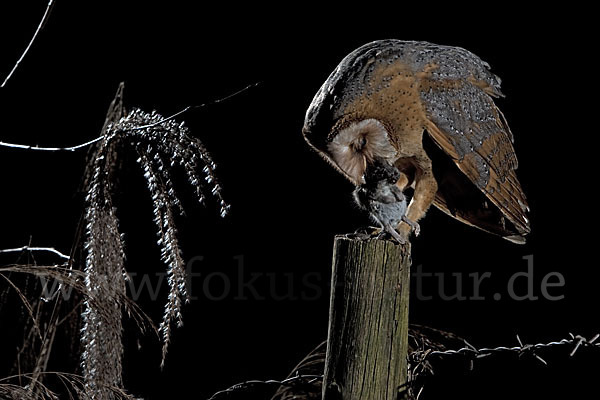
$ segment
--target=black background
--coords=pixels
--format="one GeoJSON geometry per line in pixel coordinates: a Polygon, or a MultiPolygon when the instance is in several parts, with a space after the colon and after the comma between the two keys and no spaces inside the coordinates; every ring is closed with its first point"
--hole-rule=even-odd
{"type": "MultiPolygon", "coordinates": [[[[334,234],[349,232],[369,222],[351,202],[352,186],[308,148],[300,133],[306,108],[319,87],[346,53],[371,40],[389,38],[420,40],[466,48],[486,60],[503,80],[504,99],[497,100],[515,134],[515,146],[520,163],[518,175],[530,202],[533,233],[522,247],[465,226],[432,209],[421,223],[422,235],[413,240],[413,267],[421,265],[424,272],[445,273],[447,293],[453,292],[452,273],[461,273],[468,297],[470,293],[468,273],[492,273],[480,291],[485,300],[443,301],[438,294],[429,302],[412,297],[410,321],[456,332],[477,346],[517,345],[516,334],[529,344],[563,338],[570,332],[591,336],[598,331],[597,312],[596,208],[593,195],[597,157],[589,138],[594,136],[595,103],[586,96],[595,91],[597,70],[591,59],[592,47],[578,27],[583,21],[565,10],[547,10],[549,14],[490,10],[442,10],[429,3],[412,8],[363,4],[359,10],[346,6],[328,10],[313,6],[241,7],[232,4],[213,9],[181,2],[68,2],[58,0],[48,23],[7,86],[0,90],[0,141],[45,146],[70,146],[98,137],[106,110],[120,81],[125,81],[125,104],[170,115],[188,105],[210,102],[260,81],[260,85],[221,103],[194,110],[181,117],[210,150],[232,212],[225,220],[218,219],[213,203],[206,209],[195,204],[182,179],[179,185],[188,217],[178,219],[184,258],[205,257],[194,266],[193,295],[199,297],[184,308],[185,327],[175,331],[164,371],[160,372],[160,344],[153,336],[139,336],[131,323],[126,323],[125,384],[130,391],[145,398],[206,398],[216,391],[247,379],[281,379],[305,354],[326,337],[331,248],[334,234]],[[513,273],[526,271],[528,255],[533,255],[535,295],[546,273],[561,272],[566,286],[550,290],[564,299],[511,300],[505,287],[513,273]],[[239,281],[249,282],[254,275],[256,292],[239,292],[239,281]],[[497,302],[495,292],[505,296],[497,302]]],[[[49,153],[0,148],[0,247],[51,246],[68,253],[82,209],[82,197],[78,192],[85,163],[85,152],[49,153]]],[[[477,361],[473,372],[468,372],[468,362],[440,363],[438,377],[430,381],[421,398],[540,397],[552,398],[586,393],[594,388],[591,377],[599,372],[592,350],[569,358],[568,347],[540,354],[551,364],[546,368],[537,360],[517,355],[477,361]]],[[[155,239],[150,199],[134,160],[127,160],[118,194],[121,222],[127,245],[128,270],[139,273],[164,271],[155,239]]],[[[0,78],[5,78],[32,36],[47,3],[36,1],[0,9],[0,78]]],[[[6,337],[0,350],[1,366],[10,365],[17,344],[18,324],[2,310],[0,325],[6,337]]],[[[54,368],[66,367],[79,357],[63,341],[55,348],[54,368]]],[[[163,287],[159,301],[139,300],[146,311],[158,321],[166,294],[163,287]]],[[[426,281],[425,294],[437,294],[437,280],[426,281]]],[[[3,264],[15,261],[5,254],[3,264]]]]}

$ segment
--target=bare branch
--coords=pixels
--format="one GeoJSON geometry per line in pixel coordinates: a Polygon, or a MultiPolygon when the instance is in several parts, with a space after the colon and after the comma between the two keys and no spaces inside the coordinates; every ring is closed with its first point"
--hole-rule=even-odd
{"type": "Polygon", "coordinates": [[[68,260],[70,260],[70,257],[53,248],[49,247],[41,247],[21,246],[23,247],[8,249],[0,249],[0,253],[22,252],[27,251],[32,252],[39,251],[50,252],[57,255],[61,258],[68,260]]]}
{"type": "MultiPolygon", "coordinates": [[[[227,100],[252,88],[257,86],[262,82],[256,82],[222,98],[210,102],[192,106],[187,106],[181,110],[170,116],[153,123],[133,128],[130,130],[135,131],[142,130],[154,127],[169,121],[193,109],[201,108],[206,106],[220,103],[227,100]]],[[[69,147],[42,147],[38,146],[17,144],[0,141],[0,147],[28,150],[53,152],[66,151],[74,152],[75,151],[81,149],[97,142],[103,139],[105,135],[103,135],[84,143],[69,147]]]]}
{"type": "Polygon", "coordinates": [[[29,150],[54,152],[61,151],[75,151],[97,142],[101,140],[104,136],[100,136],[87,142],[77,145],[70,147],[41,147],[37,146],[16,144],[4,142],[0,141],[0,146],[4,147],[29,150]]]}
{"type": "Polygon", "coordinates": [[[292,386],[300,383],[302,384],[311,383],[322,380],[322,375],[299,375],[281,380],[252,380],[236,384],[224,390],[217,392],[210,397],[209,400],[215,400],[224,397],[228,397],[234,392],[246,390],[253,387],[262,386],[292,386]]]}
{"type": "Polygon", "coordinates": [[[42,30],[50,15],[52,7],[54,3],[54,0],[49,0],[46,9],[42,18],[31,40],[19,59],[17,61],[13,68],[0,86],[0,88],[3,88],[11,77],[22,61],[28,52],[41,30],[42,30]]]}
{"type": "Polygon", "coordinates": [[[141,130],[153,127],[159,125],[163,123],[171,120],[191,110],[201,108],[210,105],[218,104],[244,92],[261,84],[263,82],[256,82],[222,98],[217,99],[210,102],[192,106],[187,106],[181,110],[170,116],[158,121],[151,124],[141,126],[131,129],[134,130],[141,130]]]}

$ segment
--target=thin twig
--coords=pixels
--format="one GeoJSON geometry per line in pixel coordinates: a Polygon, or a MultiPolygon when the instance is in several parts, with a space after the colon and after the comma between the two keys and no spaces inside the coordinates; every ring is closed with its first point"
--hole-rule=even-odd
{"type": "MultiPolygon", "coordinates": [[[[45,371],[40,374],[42,375],[55,376],[59,378],[63,384],[70,385],[77,392],[81,393],[84,385],[84,376],[72,373],[55,371],[45,371]]],[[[18,386],[9,384],[11,380],[19,379],[19,380],[24,378],[31,382],[35,380],[34,373],[19,373],[19,374],[6,377],[0,378],[0,386],[10,386],[14,388],[18,388],[18,386]]],[[[124,389],[114,386],[100,383],[103,387],[107,388],[116,399],[133,400],[137,400],[134,396],[127,394],[124,389]]],[[[40,397],[31,397],[37,399],[57,399],[58,397],[42,384],[42,386],[45,392],[46,396],[40,397]],[[52,394],[49,397],[47,394],[52,394]]]]}
{"type": "Polygon", "coordinates": [[[50,252],[57,255],[61,258],[68,260],[70,260],[70,257],[53,248],[49,247],[41,247],[21,246],[23,247],[8,249],[0,249],[0,253],[22,252],[27,251],[31,252],[40,251],[50,252]]]}
{"type": "Polygon", "coordinates": [[[13,288],[20,298],[28,313],[40,340],[42,337],[41,331],[33,312],[33,309],[26,297],[18,287],[7,277],[4,274],[0,273],[0,277],[4,278],[12,288],[13,288]]]}
{"type": "MultiPolygon", "coordinates": [[[[262,82],[256,82],[222,98],[217,99],[213,101],[192,106],[187,106],[181,110],[170,116],[148,125],[141,126],[130,129],[134,131],[150,128],[171,120],[193,109],[201,108],[207,106],[220,103],[227,100],[252,88],[257,86],[262,82]]],[[[104,135],[101,136],[84,143],[69,147],[45,147],[17,144],[0,141],[0,147],[28,150],[53,152],[66,151],[74,152],[75,151],[84,148],[103,139],[104,135]]]]}
{"type": "Polygon", "coordinates": [[[200,105],[187,106],[181,110],[170,116],[156,122],[150,124],[137,127],[131,130],[141,130],[153,127],[164,123],[171,120],[184,113],[193,109],[201,108],[207,106],[217,104],[227,100],[248,90],[261,84],[261,82],[256,82],[245,87],[237,91],[222,98],[205,103],[199,104],[200,105]]]}
{"type": "Polygon", "coordinates": [[[41,147],[37,146],[16,144],[4,142],[0,142],[0,146],[4,147],[20,149],[42,151],[56,152],[59,151],[70,151],[72,152],[85,147],[89,145],[97,142],[101,140],[104,136],[100,136],[87,142],[77,145],[70,147],[41,147]]]}
{"type": "Polygon", "coordinates": [[[50,15],[54,0],[49,0],[46,9],[42,18],[31,40],[19,59],[17,61],[13,68],[5,79],[0,88],[3,88],[11,77],[22,61],[30,49],[35,40],[47,21],[50,15]]]}
{"type": "Polygon", "coordinates": [[[210,397],[209,400],[215,400],[221,397],[227,396],[234,392],[247,389],[254,386],[290,386],[300,383],[312,383],[316,381],[322,380],[323,376],[321,375],[299,375],[281,380],[252,380],[236,384],[224,390],[217,392],[210,397]]]}

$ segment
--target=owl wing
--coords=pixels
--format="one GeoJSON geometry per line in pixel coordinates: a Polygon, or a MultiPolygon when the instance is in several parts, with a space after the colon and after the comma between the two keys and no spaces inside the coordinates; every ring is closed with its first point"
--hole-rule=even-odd
{"type": "Polygon", "coordinates": [[[513,145],[513,136],[503,115],[494,103],[492,97],[503,96],[499,89],[501,81],[488,70],[489,66],[471,53],[463,49],[446,48],[438,54],[441,60],[437,65],[434,58],[423,73],[417,73],[421,97],[426,115],[426,130],[435,143],[452,159],[458,168],[500,211],[499,226],[495,229],[490,229],[490,220],[480,218],[473,210],[451,209],[442,190],[438,195],[435,205],[465,222],[501,234],[516,242],[524,242],[524,236],[530,232],[530,225],[526,214],[529,210],[526,199],[515,172],[518,164],[513,145]],[[512,225],[511,230],[505,227],[504,216],[512,225]]]}

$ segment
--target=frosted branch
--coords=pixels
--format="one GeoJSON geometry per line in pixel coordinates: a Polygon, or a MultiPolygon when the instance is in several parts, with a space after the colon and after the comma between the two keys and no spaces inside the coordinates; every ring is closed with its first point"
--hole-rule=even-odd
{"type": "Polygon", "coordinates": [[[42,18],[31,40],[19,59],[18,59],[13,68],[0,86],[0,88],[3,88],[11,77],[22,61],[30,49],[35,40],[47,21],[50,15],[51,10],[54,2],[54,0],[49,0],[46,9],[42,18]]]}
{"type": "Polygon", "coordinates": [[[23,247],[8,249],[0,249],[0,253],[25,252],[23,251],[34,252],[49,252],[54,254],[58,256],[63,259],[70,260],[70,257],[53,248],[49,247],[41,247],[21,246],[23,247]]]}

